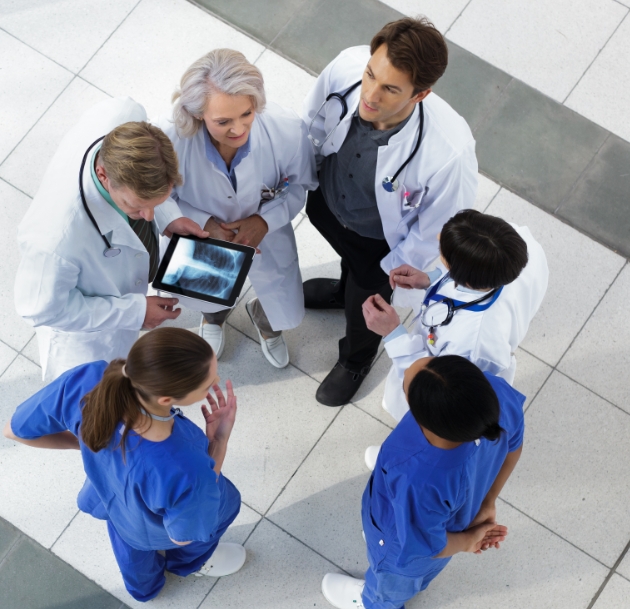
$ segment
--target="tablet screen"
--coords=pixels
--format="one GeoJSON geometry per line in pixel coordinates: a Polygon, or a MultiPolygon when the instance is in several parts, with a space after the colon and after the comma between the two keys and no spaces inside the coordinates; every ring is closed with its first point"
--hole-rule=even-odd
{"type": "Polygon", "coordinates": [[[246,246],[237,245],[213,239],[200,239],[175,235],[170,243],[154,282],[154,287],[192,297],[232,306],[239,294],[252,262],[254,249],[246,246]]]}

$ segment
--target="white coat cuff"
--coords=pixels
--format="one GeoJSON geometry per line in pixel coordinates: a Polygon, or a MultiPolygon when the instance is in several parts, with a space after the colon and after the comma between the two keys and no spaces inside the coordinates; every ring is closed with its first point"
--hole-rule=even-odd
{"type": "Polygon", "coordinates": [[[394,359],[400,357],[407,357],[412,355],[417,352],[419,354],[424,351],[424,341],[421,335],[410,335],[406,332],[384,343],[384,345],[390,359],[394,359]]]}

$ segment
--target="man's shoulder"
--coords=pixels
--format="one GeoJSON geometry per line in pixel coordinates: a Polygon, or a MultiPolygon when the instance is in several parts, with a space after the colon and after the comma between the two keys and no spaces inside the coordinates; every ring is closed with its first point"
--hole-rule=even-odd
{"type": "Polygon", "coordinates": [[[359,45],[361,46],[350,47],[340,52],[328,65],[330,76],[331,89],[342,91],[361,79],[364,70],[370,57],[370,49],[368,45],[359,45]]]}
{"type": "Polygon", "coordinates": [[[460,152],[474,141],[471,129],[464,118],[455,111],[447,102],[434,92],[431,92],[423,102],[423,107],[425,114],[427,132],[430,132],[432,137],[439,139],[456,153],[460,152]]]}

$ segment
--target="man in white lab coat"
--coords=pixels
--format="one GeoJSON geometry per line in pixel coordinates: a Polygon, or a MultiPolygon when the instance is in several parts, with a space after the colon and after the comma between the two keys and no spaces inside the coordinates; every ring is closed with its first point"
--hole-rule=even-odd
{"type": "MultiPolygon", "coordinates": [[[[386,25],[373,39],[370,45],[346,49],[324,69],[305,102],[303,116],[317,153],[320,189],[309,193],[306,211],[311,221],[341,257],[341,280],[317,278],[304,283],[305,307],[346,309],[346,336],[340,340],[338,362],[319,387],[315,398],[324,405],[339,406],[351,400],[368,372],[382,338],[367,328],[362,313],[362,302],[377,293],[389,301],[392,293],[387,273],[404,263],[423,269],[439,254],[437,236],[444,223],[457,211],[473,206],[477,185],[477,165],[472,134],[465,120],[430,89],[446,70],[448,48],[442,36],[427,19],[406,18],[386,25]]],[[[395,294],[394,304],[407,304],[395,294]]]]}
{"type": "Polygon", "coordinates": [[[147,123],[144,108],[129,98],[104,100],[85,113],[74,128],[65,136],[49,166],[39,190],[18,229],[18,240],[21,256],[15,284],[15,300],[18,313],[36,328],[44,381],[50,381],[69,369],[83,363],[125,357],[141,328],[150,329],[178,316],[181,311],[173,309],[177,299],[146,296],[148,284],[156,273],[159,259],[155,215],[162,232],[209,236],[198,225],[180,215],[173,201],[158,209],[168,197],[174,184],[181,182],[176,155],[169,139],[157,128],[147,123]]]}

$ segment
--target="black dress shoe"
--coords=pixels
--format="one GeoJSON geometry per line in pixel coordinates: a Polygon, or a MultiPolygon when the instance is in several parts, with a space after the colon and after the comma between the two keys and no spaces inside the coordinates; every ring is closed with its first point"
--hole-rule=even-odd
{"type": "Polygon", "coordinates": [[[316,393],[316,400],[320,403],[324,405],[333,407],[342,406],[349,403],[358,390],[369,371],[369,367],[365,366],[361,372],[353,372],[344,368],[338,361],[333,368],[320,385],[316,393]]]}
{"type": "Polygon", "coordinates": [[[317,278],[308,280],[303,283],[303,287],[305,303],[305,307],[311,309],[344,309],[343,294],[336,293],[339,280],[324,278],[317,278]],[[341,302],[338,298],[341,297],[341,302]]]}

